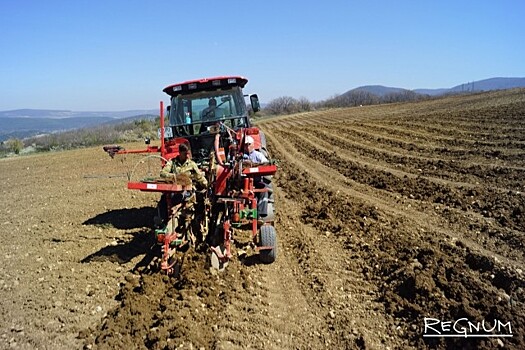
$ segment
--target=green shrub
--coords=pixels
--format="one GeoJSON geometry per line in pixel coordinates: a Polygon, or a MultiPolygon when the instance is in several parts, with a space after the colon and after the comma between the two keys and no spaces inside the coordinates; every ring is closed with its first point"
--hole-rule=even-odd
{"type": "Polygon", "coordinates": [[[14,138],[7,140],[5,143],[6,147],[10,152],[14,152],[16,154],[20,154],[20,153],[24,147],[24,144],[22,140],[15,138],[14,138]]]}

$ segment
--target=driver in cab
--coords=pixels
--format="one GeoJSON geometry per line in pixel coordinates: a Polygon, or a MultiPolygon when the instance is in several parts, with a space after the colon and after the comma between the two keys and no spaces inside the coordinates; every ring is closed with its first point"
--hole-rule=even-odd
{"type": "Polygon", "coordinates": [[[217,102],[215,98],[211,98],[208,102],[208,107],[204,109],[201,113],[201,120],[205,121],[206,120],[210,120],[215,119],[216,115],[217,106],[217,102]]]}
{"type": "Polygon", "coordinates": [[[216,115],[217,117],[221,114],[218,111],[217,102],[215,98],[211,98],[208,102],[208,107],[204,109],[201,113],[201,119],[202,123],[199,132],[202,133],[207,131],[209,126],[211,126],[215,125],[216,115]]]}

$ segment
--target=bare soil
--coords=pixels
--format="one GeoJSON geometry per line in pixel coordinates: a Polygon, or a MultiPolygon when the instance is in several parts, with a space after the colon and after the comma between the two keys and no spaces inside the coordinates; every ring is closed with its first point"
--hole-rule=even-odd
{"type": "Polygon", "coordinates": [[[413,103],[328,110],[269,119],[259,124],[266,134],[272,157],[279,160],[279,172],[275,177],[279,255],[276,262],[267,266],[244,249],[245,235],[239,231],[236,257],[222,274],[210,273],[206,253],[191,251],[185,255],[180,278],[164,276],[151,268],[155,253],[151,226],[159,194],[126,190],[126,174],[141,158],[135,155],[112,160],[99,148],[0,159],[0,196],[0,348],[39,349],[182,349],[325,349],[494,348],[525,349],[525,90],[519,89],[413,103]],[[424,319],[511,322],[512,338],[425,338],[424,319]]]}

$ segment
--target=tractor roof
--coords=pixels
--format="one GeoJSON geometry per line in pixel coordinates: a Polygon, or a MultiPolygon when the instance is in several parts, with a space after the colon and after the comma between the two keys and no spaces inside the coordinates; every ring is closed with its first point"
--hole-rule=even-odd
{"type": "Polygon", "coordinates": [[[222,76],[218,77],[208,78],[188,81],[171,85],[163,89],[164,92],[171,96],[176,96],[182,94],[188,94],[196,92],[205,91],[211,91],[221,89],[228,87],[239,86],[242,88],[245,86],[248,80],[246,78],[239,76],[222,76]]]}

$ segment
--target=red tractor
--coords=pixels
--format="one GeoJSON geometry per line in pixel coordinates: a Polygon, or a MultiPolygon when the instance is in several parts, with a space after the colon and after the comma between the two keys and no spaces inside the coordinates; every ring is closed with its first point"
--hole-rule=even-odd
{"type": "MultiPolygon", "coordinates": [[[[212,266],[221,270],[232,257],[232,246],[236,229],[249,227],[251,231],[251,243],[258,252],[260,261],[271,264],[277,257],[277,239],[274,225],[274,205],[271,178],[277,171],[277,167],[269,156],[263,132],[251,124],[242,89],[247,84],[247,79],[239,76],[223,76],[213,78],[188,81],[168,86],[164,90],[170,97],[170,103],[167,109],[169,123],[165,125],[164,109],[162,101],[160,108],[160,147],[148,145],[146,150],[125,150],[118,146],[107,146],[103,149],[111,155],[130,153],[160,153],[162,167],[169,160],[177,156],[180,144],[186,144],[191,149],[191,157],[208,181],[208,187],[197,192],[195,187],[183,174],[175,175],[173,182],[167,182],[163,179],[146,179],[136,182],[128,181],[128,189],[163,192],[159,206],[159,218],[155,232],[157,240],[163,249],[160,267],[168,273],[172,273],[177,262],[176,253],[198,244],[206,246],[211,253],[212,266]],[[254,162],[246,152],[254,149],[262,154],[263,162],[254,162]]],[[[256,112],[261,108],[256,94],[249,96],[252,110],[256,112]]]]}

